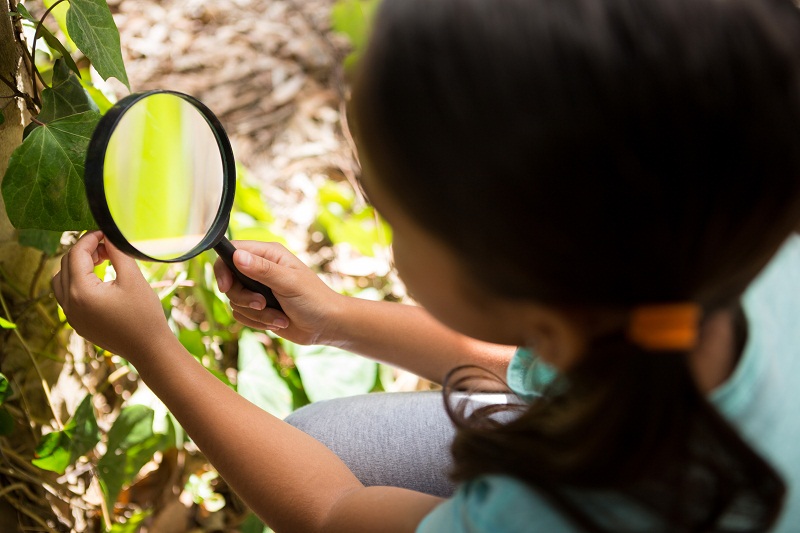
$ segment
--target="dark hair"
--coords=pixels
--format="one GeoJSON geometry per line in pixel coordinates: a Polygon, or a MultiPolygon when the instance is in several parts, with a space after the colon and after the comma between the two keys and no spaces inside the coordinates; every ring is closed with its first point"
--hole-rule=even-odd
{"type": "MultiPolygon", "coordinates": [[[[800,12],[789,0],[383,0],[354,90],[352,109],[356,134],[381,186],[421,225],[450,246],[476,281],[498,294],[564,308],[629,309],[639,304],[689,301],[701,303],[706,314],[731,306],[798,223],[800,208],[800,12]]],[[[741,512],[753,530],[763,530],[776,519],[785,487],[773,469],[746,445],[697,388],[684,354],[653,354],[629,342],[622,331],[592,339],[586,354],[544,401],[533,402],[516,421],[501,426],[479,412],[468,419],[453,413],[460,430],[452,448],[459,480],[493,472],[517,476],[540,490],[584,528],[603,530],[603,520],[586,514],[565,488],[609,488],[621,491],[677,530],[723,529],[730,513],[741,512]]]]}

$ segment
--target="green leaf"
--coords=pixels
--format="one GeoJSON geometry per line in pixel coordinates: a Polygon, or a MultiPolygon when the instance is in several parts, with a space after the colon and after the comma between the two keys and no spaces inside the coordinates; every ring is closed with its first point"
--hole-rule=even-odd
{"type": "Polygon", "coordinates": [[[112,507],[124,485],[131,483],[139,471],[153,456],[156,452],[164,449],[166,438],[163,434],[155,433],[153,429],[154,411],[150,408],[140,405],[136,405],[124,408],[108,433],[108,441],[107,452],[98,462],[98,468],[101,485],[104,491],[108,505],[112,507]]]}
{"type": "Polygon", "coordinates": [[[0,328],[5,329],[16,329],[16,324],[0,317],[0,328]]]}
{"type": "Polygon", "coordinates": [[[117,523],[113,524],[108,533],[137,533],[145,519],[149,517],[153,512],[152,508],[147,510],[139,510],[134,512],[132,516],[123,523],[117,523]]]}
{"type": "Polygon", "coordinates": [[[88,394],[77,408],[75,414],[65,429],[66,433],[71,437],[70,454],[70,463],[74,463],[77,459],[90,451],[96,446],[100,439],[100,433],[94,412],[92,401],[92,395],[88,394]]]}
{"type": "Polygon", "coordinates": [[[263,522],[252,512],[244,521],[240,527],[240,533],[266,533],[272,531],[265,526],[263,522]]]}
{"type": "Polygon", "coordinates": [[[80,76],[80,72],[70,53],[57,37],[54,36],[46,27],[42,25],[40,30],[40,34],[51,48],[56,50],[61,54],[62,58],[66,65],[71,71],[80,76]]]}
{"type": "Polygon", "coordinates": [[[70,7],[67,13],[67,25],[68,33],[82,52],[87,56],[103,79],[114,77],[121,81],[130,89],[130,87],[121,53],[119,32],[105,0],[70,0],[70,7]]]}
{"type": "Polygon", "coordinates": [[[10,435],[13,431],[15,422],[11,414],[3,407],[0,411],[0,436],[5,436],[10,435]]]}
{"type": "Polygon", "coordinates": [[[7,378],[4,374],[0,373],[0,406],[4,403],[11,391],[9,380],[7,378]]]}
{"type": "Polygon", "coordinates": [[[255,334],[248,330],[243,330],[239,342],[237,392],[248,400],[277,417],[283,418],[291,412],[292,406],[292,395],[290,389],[278,374],[271,362],[262,343],[257,339],[255,334]]]}
{"type": "Polygon", "coordinates": [[[99,112],[87,111],[78,114],[55,120],[34,130],[13,153],[2,184],[2,192],[9,218],[15,227],[54,230],[58,231],[90,229],[96,227],[88,206],[83,180],[85,155],[91,135],[100,117],[99,112]]]}
{"type": "Polygon", "coordinates": [[[32,464],[42,469],[63,474],[68,465],[72,464],[80,457],[93,449],[100,439],[100,435],[93,409],[91,395],[87,395],[78,407],[72,419],[67,423],[62,431],[53,432],[43,436],[36,449],[32,464]]]}
{"type": "Polygon", "coordinates": [[[35,450],[34,459],[30,462],[41,469],[55,472],[63,475],[70,462],[69,438],[65,431],[56,431],[43,436],[35,450]]]}
{"type": "Polygon", "coordinates": [[[371,391],[376,381],[377,373],[377,363],[337,348],[325,346],[309,346],[293,345],[285,341],[284,345],[293,357],[302,381],[306,393],[312,402],[353,395],[367,393],[371,391]]]}
{"type": "MultiPolygon", "coordinates": [[[[25,19],[31,22],[38,23],[38,20],[34,18],[24,5],[18,3],[16,7],[16,12],[25,19]]],[[[12,14],[15,12],[11,12],[12,14]]]]}
{"type": "Polygon", "coordinates": [[[55,120],[89,111],[100,111],[92,98],[83,87],[79,78],[70,71],[62,60],[57,60],[54,65],[52,87],[44,90],[42,94],[42,109],[37,118],[40,122],[48,123],[55,120]]]}
{"type": "Polygon", "coordinates": [[[18,231],[18,241],[21,245],[31,247],[40,250],[50,256],[55,255],[59,250],[61,243],[62,231],[54,231],[34,229],[22,229],[18,231]]]}

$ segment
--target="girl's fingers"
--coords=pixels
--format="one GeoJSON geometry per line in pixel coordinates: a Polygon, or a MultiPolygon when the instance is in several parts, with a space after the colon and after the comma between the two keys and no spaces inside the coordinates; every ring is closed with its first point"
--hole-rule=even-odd
{"type": "Polygon", "coordinates": [[[254,329],[261,330],[266,329],[272,331],[279,331],[283,328],[278,328],[274,326],[266,324],[253,320],[242,314],[234,308],[233,313],[233,317],[239,322],[244,325],[254,329]]]}
{"type": "Polygon", "coordinates": [[[60,304],[63,300],[63,289],[61,283],[61,273],[60,271],[51,279],[51,284],[56,299],[60,304]]]}
{"type": "Polygon", "coordinates": [[[286,328],[289,324],[288,318],[282,312],[269,308],[262,311],[258,311],[251,308],[231,303],[231,307],[235,313],[246,318],[251,321],[259,324],[261,328],[269,326],[279,329],[286,328]]]}
{"type": "Polygon", "coordinates": [[[213,268],[217,282],[218,287],[221,292],[226,293],[233,288],[233,276],[228,268],[221,259],[218,258],[215,262],[213,268]]]}

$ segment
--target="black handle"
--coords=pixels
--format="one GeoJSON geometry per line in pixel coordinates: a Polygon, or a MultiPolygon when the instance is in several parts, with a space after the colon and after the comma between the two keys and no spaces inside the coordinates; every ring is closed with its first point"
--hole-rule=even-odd
{"type": "Polygon", "coordinates": [[[224,236],[221,241],[213,247],[214,249],[239,282],[246,288],[251,291],[261,294],[265,297],[267,307],[283,311],[282,307],[269,287],[244,275],[234,264],[233,259],[233,255],[236,249],[230,241],[224,236]]]}

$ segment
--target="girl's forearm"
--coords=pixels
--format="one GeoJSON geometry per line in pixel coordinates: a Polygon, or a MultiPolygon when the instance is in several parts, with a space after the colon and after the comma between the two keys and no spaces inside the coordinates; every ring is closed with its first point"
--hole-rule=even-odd
{"type": "MultiPolygon", "coordinates": [[[[478,365],[504,379],[508,363],[514,352],[514,347],[492,344],[467,337],[452,330],[441,324],[422,308],[413,306],[386,302],[378,302],[347,297],[348,303],[340,308],[334,322],[335,326],[326,340],[326,344],[333,345],[407,370],[439,384],[450,370],[461,365],[478,365]]],[[[495,388],[487,385],[487,389],[495,388]]]]}
{"type": "Polygon", "coordinates": [[[398,489],[366,489],[337,457],[322,444],[262,410],[239,395],[208,372],[180,344],[173,336],[157,342],[155,348],[137,358],[134,364],[145,382],[165,404],[223,477],[254,511],[276,530],[313,532],[341,528],[344,515],[344,530],[358,531],[362,527],[369,528],[370,515],[358,509],[361,501],[369,501],[376,491],[388,490],[397,503],[397,509],[412,520],[396,530],[406,531],[439,501],[435,498],[398,489]],[[354,508],[361,517],[359,523],[346,523],[354,508]],[[410,502],[410,507],[404,508],[404,502],[410,502]]]}

